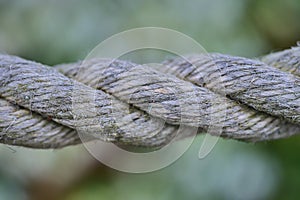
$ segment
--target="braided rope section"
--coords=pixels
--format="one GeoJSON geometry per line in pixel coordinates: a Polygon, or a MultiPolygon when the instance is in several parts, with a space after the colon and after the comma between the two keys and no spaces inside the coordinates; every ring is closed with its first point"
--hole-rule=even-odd
{"type": "MultiPolygon", "coordinates": [[[[94,59],[76,63],[66,64],[50,67],[10,55],[0,55],[0,143],[36,148],[58,148],[81,143],[79,132],[85,134],[90,140],[97,139],[123,145],[130,145],[148,147],[160,147],[170,142],[178,132],[180,125],[189,128],[198,128],[198,133],[205,133],[212,125],[222,130],[221,137],[254,142],[284,138],[300,133],[300,47],[295,47],[288,50],[267,55],[258,60],[212,53],[213,54],[190,55],[183,58],[178,57],[167,60],[162,63],[162,67],[154,69],[149,66],[136,64],[128,61],[105,59],[94,59]]],[[[181,133],[181,138],[188,137],[189,133],[181,133]]],[[[219,135],[211,131],[210,134],[219,135]]]]}

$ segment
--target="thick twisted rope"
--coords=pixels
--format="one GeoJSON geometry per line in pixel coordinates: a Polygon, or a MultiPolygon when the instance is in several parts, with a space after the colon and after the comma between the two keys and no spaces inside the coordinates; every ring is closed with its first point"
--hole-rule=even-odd
{"type": "MultiPolygon", "coordinates": [[[[165,145],[176,135],[180,125],[199,128],[198,133],[206,132],[212,125],[217,129],[222,130],[221,137],[253,142],[284,138],[300,133],[300,69],[300,47],[296,47],[289,50],[268,55],[262,58],[261,61],[219,54],[211,54],[193,55],[182,58],[169,59],[162,63],[162,67],[154,69],[148,66],[135,64],[127,61],[104,59],[96,59],[70,64],[60,65],[53,68],[13,56],[5,55],[0,55],[0,143],[38,148],[57,148],[80,143],[79,132],[92,139],[99,139],[125,145],[132,145],[148,147],[155,147],[165,145]]],[[[218,134],[210,130],[210,134],[218,134]]],[[[189,136],[183,133],[181,137],[189,136]]]]}

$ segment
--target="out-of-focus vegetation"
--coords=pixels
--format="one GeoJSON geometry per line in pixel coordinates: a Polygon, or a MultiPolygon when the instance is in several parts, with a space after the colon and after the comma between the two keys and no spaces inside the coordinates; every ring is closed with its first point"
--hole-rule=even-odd
{"type": "MultiPolygon", "coordinates": [[[[26,0],[22,1],[0,0],[0,52],[18,55],[50,65],[82,59],[100,42],[113,34],[135,27],[156,26],[171,28],[189,35],[205,47],[207,51],[213,51],[249,57],[259,56],[265,53],[290,47],[300,40],[300,1],[296,0],[255,1],[251,0],[185,0],[163,0],[145,1],[133,0],[123,1],[119,0],[87,1],[72,0],[50,1],[26,0]]],[[[300,136],[287,139],[256,144],[249,144],[221,139],[208,157],[198,161],[197,154],[203,137],[200,136],[185,155],[172,165],[162,170],[147,174],[138,175],[126,174],[107,168],[96,161],[81,146],[68,148],[61,150],[33,150],[0,145],[0,199],[122,199],[126,200],[175,199],[295,199],[299,196],[300,176],[300,136]]]]}

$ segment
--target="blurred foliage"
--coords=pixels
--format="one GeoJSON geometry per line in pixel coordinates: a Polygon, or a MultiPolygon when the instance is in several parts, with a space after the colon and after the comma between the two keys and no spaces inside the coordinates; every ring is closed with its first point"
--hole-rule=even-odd
{"type": "Polygon", "coordinates": [[[129,199],[133,200],[146,199],[189,199],[193,200],[202,199],[262,199],[273,194],[278,182],[278,164],[271,156],[261,152],[257,148],[253,148],[253,145],[249,145],[233,141],[219,141],[213,151],[207,158],[200,160],[196,157],[204,137],[198,137],[193,146],[177,162],[165,169],[143,175],[136,175],[113,172],[119,176],[113,177],[105,184],[101,183],[99,177],[90,177],[83,185],[80,189],[76,188],[67,199],[129,199]]]}
{"type": "MultiPolygon", "coordinates": [[[[86,1],[74,0],[48,1],[26,0],[21,1],[9,0],[0,0],[0,52],[14,54],[50,65],[82,59],[100,42],[112,35],[131,28],[149,26],[158,26],[177,30],[195,39],[207,50],[249,57],[253,57],[292,46],[300,39],[300,0],[294,0],[256,0],[199,0],[156,0],[150,1],[130,0],[124,1],[118,0],[86,1]]],[[[125,174],[107,168],[92,159],[83,147],[72,147],[55,151],[42,151],[13,147],[1,146],[0,155],[0,199],[128,199],[132,200],[139,199],[236,199],[298,199],[300,180],[299,135],[288,139],[257,144],[248,144],[220,139],[216,147],[209,156],[202,160],[196,158],[203,137],[199,137],[186,154],[171,166],[153,173],[139,175],[125,174]]]]}

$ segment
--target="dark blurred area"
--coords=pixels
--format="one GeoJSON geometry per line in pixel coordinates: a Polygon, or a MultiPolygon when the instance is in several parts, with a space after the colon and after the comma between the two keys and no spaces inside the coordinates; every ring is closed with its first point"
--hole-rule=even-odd
{"type": "MultiPolygon", "coordinates": [[[[99,43],[114,34],[136,27],[155,26],[177,30],[195,39],[209,52],[217,52],[248,57],[255,57],[294,46],[300,39],[300,0],[294,0],[262,0],[258,1],[248,0],[199,0],[161,0],[145,1],[131,0],[125,1],[117,0],[85,1],[73,0],[49,1],[27,0],[20,1],[0,0],[0,52],[16,55],[50,65],[76,61],[84,58],[99,43]]],[[[149,200],[156,199],[166,200],[187,199],[191,200],[208,199],[297,199],[300,194],[299,188],[300,184],[300,136],[270,142],[251,144],[221,139],[206,159],[199,160],[197,156],[203,136],[199,136],[189,150],[180,159],[170,166],[161,170],[146,174],[127,174],[110,169],[94,159],[82,146],[69,147],[61,150],[36,150],[0,145],[0,199],[76,199],[92,200],[97,199],[149,200]]]]}

